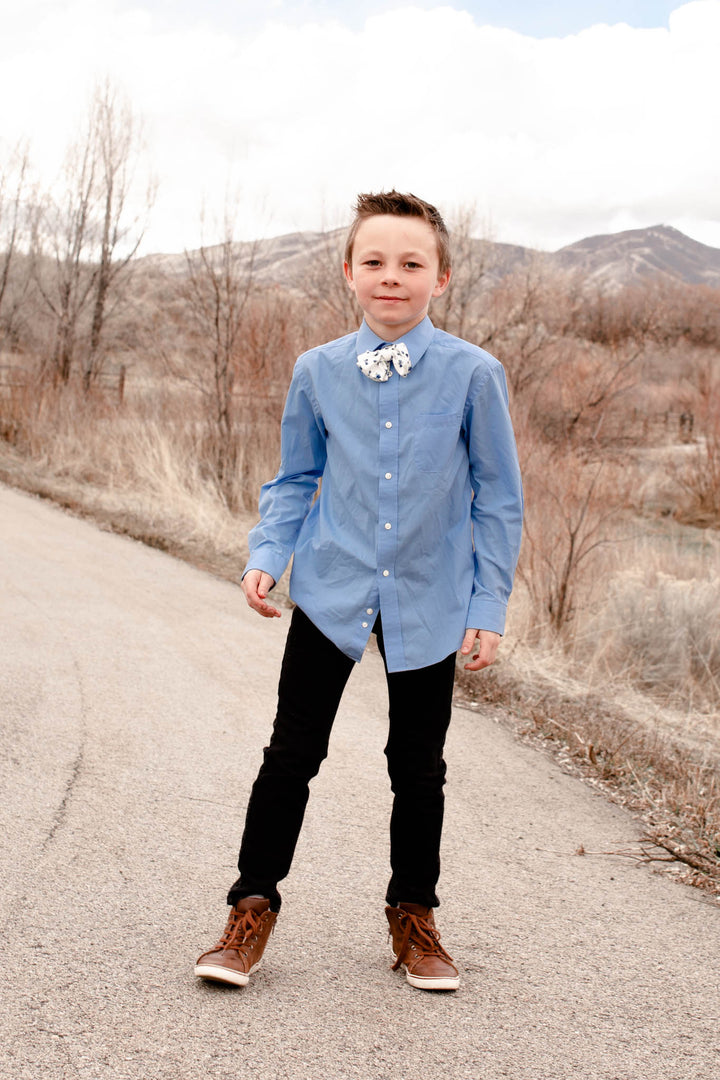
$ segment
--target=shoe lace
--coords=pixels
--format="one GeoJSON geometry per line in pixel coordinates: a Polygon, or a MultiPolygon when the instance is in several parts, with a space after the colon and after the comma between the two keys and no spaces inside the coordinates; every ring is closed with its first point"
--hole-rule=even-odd
{"type": "Polygon", "coordinates": [[[427,919],[415,913],[402,910],[398,913],[398,920],[403,928],[403,935],[392,970],[398,970],[407,957],[407,953],[411,950],[422,957],[433,956],[439,956],[452,963],[451,958],[440,943],[440,935],[436,928],[429,923],[427,919]]]}
{"type": "Polygon", "coordinates": [[[221,949],[233,948],[239,951],[249,946],[251,940],[257,933],[261,925],[261,916],[251,908],[242,912],[233,910],[230,915],[224,932],[216,948],[221,949]]]}

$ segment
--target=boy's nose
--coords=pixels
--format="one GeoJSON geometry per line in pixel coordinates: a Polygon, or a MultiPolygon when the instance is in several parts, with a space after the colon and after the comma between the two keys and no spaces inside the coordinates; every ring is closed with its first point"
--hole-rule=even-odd
{"type": "Polygon", "coordinates": [[[390,268],[386,268],[383,277],[383,284],[398,284],[399,278],[398,274],[390,268]]]}

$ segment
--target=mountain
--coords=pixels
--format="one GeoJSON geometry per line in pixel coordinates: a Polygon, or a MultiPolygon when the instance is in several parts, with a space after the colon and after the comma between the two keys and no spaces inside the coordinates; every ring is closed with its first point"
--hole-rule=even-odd
{"type": "Polygon", "coordinates": [[[655,276],[687,283],[720,286],[720,250],[695,241],[673,227],[659,225],[651,227],[589,237],[564,247],[547,257],[552,264],[566,270],[579,270],[589,282],[616,288],[628,284],[636,284],[655,276]]]}
{"type": "MultiPolygon", "coordinates": [[[[720,287],[720,249],[708,246],[692,239],[673,227],[659,225],[651,227],[589,237],[566,246],[555,252],[542,252],[520,246],[480,239],[464,241],[464,245],[474,259],[484,262],[490,280],[497,280],[531,261],[538,261],[551,268],[579,273],[589,285],[610,291],[658,277],[665,280],[720,287]]],[[[252,256],[256,278],[260,282],[294,288],[307,274],[322,273],[340,266],[345,229],[339,229],[327,232],[299,232],[263,240],[237,243],[237,252],[248,259],[252,256]]],[[[149,255],[139,261],[147,268],[182,274],[186,268],[186,257],[182,255],[149,255]]]]}
{"type": "MultiPolygon", "coordinates": [[[[337,229],[327,232],[300,232],[252,241],[239,241],[234,244],[234,253],[249,264],[251,260],[256,279],[265,284],[276,284],[292,286],[311,261],[325,258],[341,264],[345,229],[337,229]]],[[[187,270],[187,256],[183,254],[152,254],[140,258],[137,263],[147,270],[159,270],[172,274],[181,274],[187,270]]],[[[222,245],[208,245],[207,251],[211,253],[222,245]]]]}

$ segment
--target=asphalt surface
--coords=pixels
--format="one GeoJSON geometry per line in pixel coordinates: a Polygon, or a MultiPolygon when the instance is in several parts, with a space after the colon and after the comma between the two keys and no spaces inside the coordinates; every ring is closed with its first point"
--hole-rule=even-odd
{"type": "Polygon", "coordinates": [[[264,621],[248,610],[240,589],[131,541],[103,532],[31,497],[0,487],[0,668],[2,873],[0,883],[3,954],[0,1078],[11,1080],[225,1080],[466,1079],[508,1077],[514,1080],[712,1080],[720,1071],[720,912],[697,893],[620,854],[576,855],[629,849],[641,833],[636,821],[485,715],[457,708],[448,745],[449,782],[438,925],[462,972],[461,989],[449,994],[418,992],[390,969],[384,908],[390,792],[384,769],[385,690],[380,657],[370,650],[351,677],[326,763],[315,783],[293,871],[282,887],[284,906],[262,968],[244,990],[205,984],[192,977],[193,962],[222,932],[247,794],[269,733],[287,619],[264,621]]]}

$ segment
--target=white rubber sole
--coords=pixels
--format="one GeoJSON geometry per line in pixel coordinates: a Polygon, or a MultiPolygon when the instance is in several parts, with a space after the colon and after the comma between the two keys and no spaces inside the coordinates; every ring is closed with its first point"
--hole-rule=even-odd
{"type": "Polygon", "coordinates": [[[260,967],[259,961],[246,973],[211,964],[197,964],[194,969],[194,974],[198,977],[213,981],[225,983],[236,986],[244,986],[248,984],[250,977],[260,967]]]}
{"type": "MultiPolygon", "coordinates": [[[[407,966],[403,963],[401,967],[405,974],[405,978],[409,984],[416,988],[427,990],[455,990],[459,988],[460,976],[450,977],[422,978],[414,975],[409,972],[407,966]]],[[[391,944],[391,953],[393,960],[397,959],[391,944]]]]}
{"type": "Polygon", "coordinates": [[[420,978],[409,973],[405,967],[405,973],[407,982],[414,987],[426,990],[458,990],[460,981],[459,976],[455,977],[433,978],[420,978]]]}

